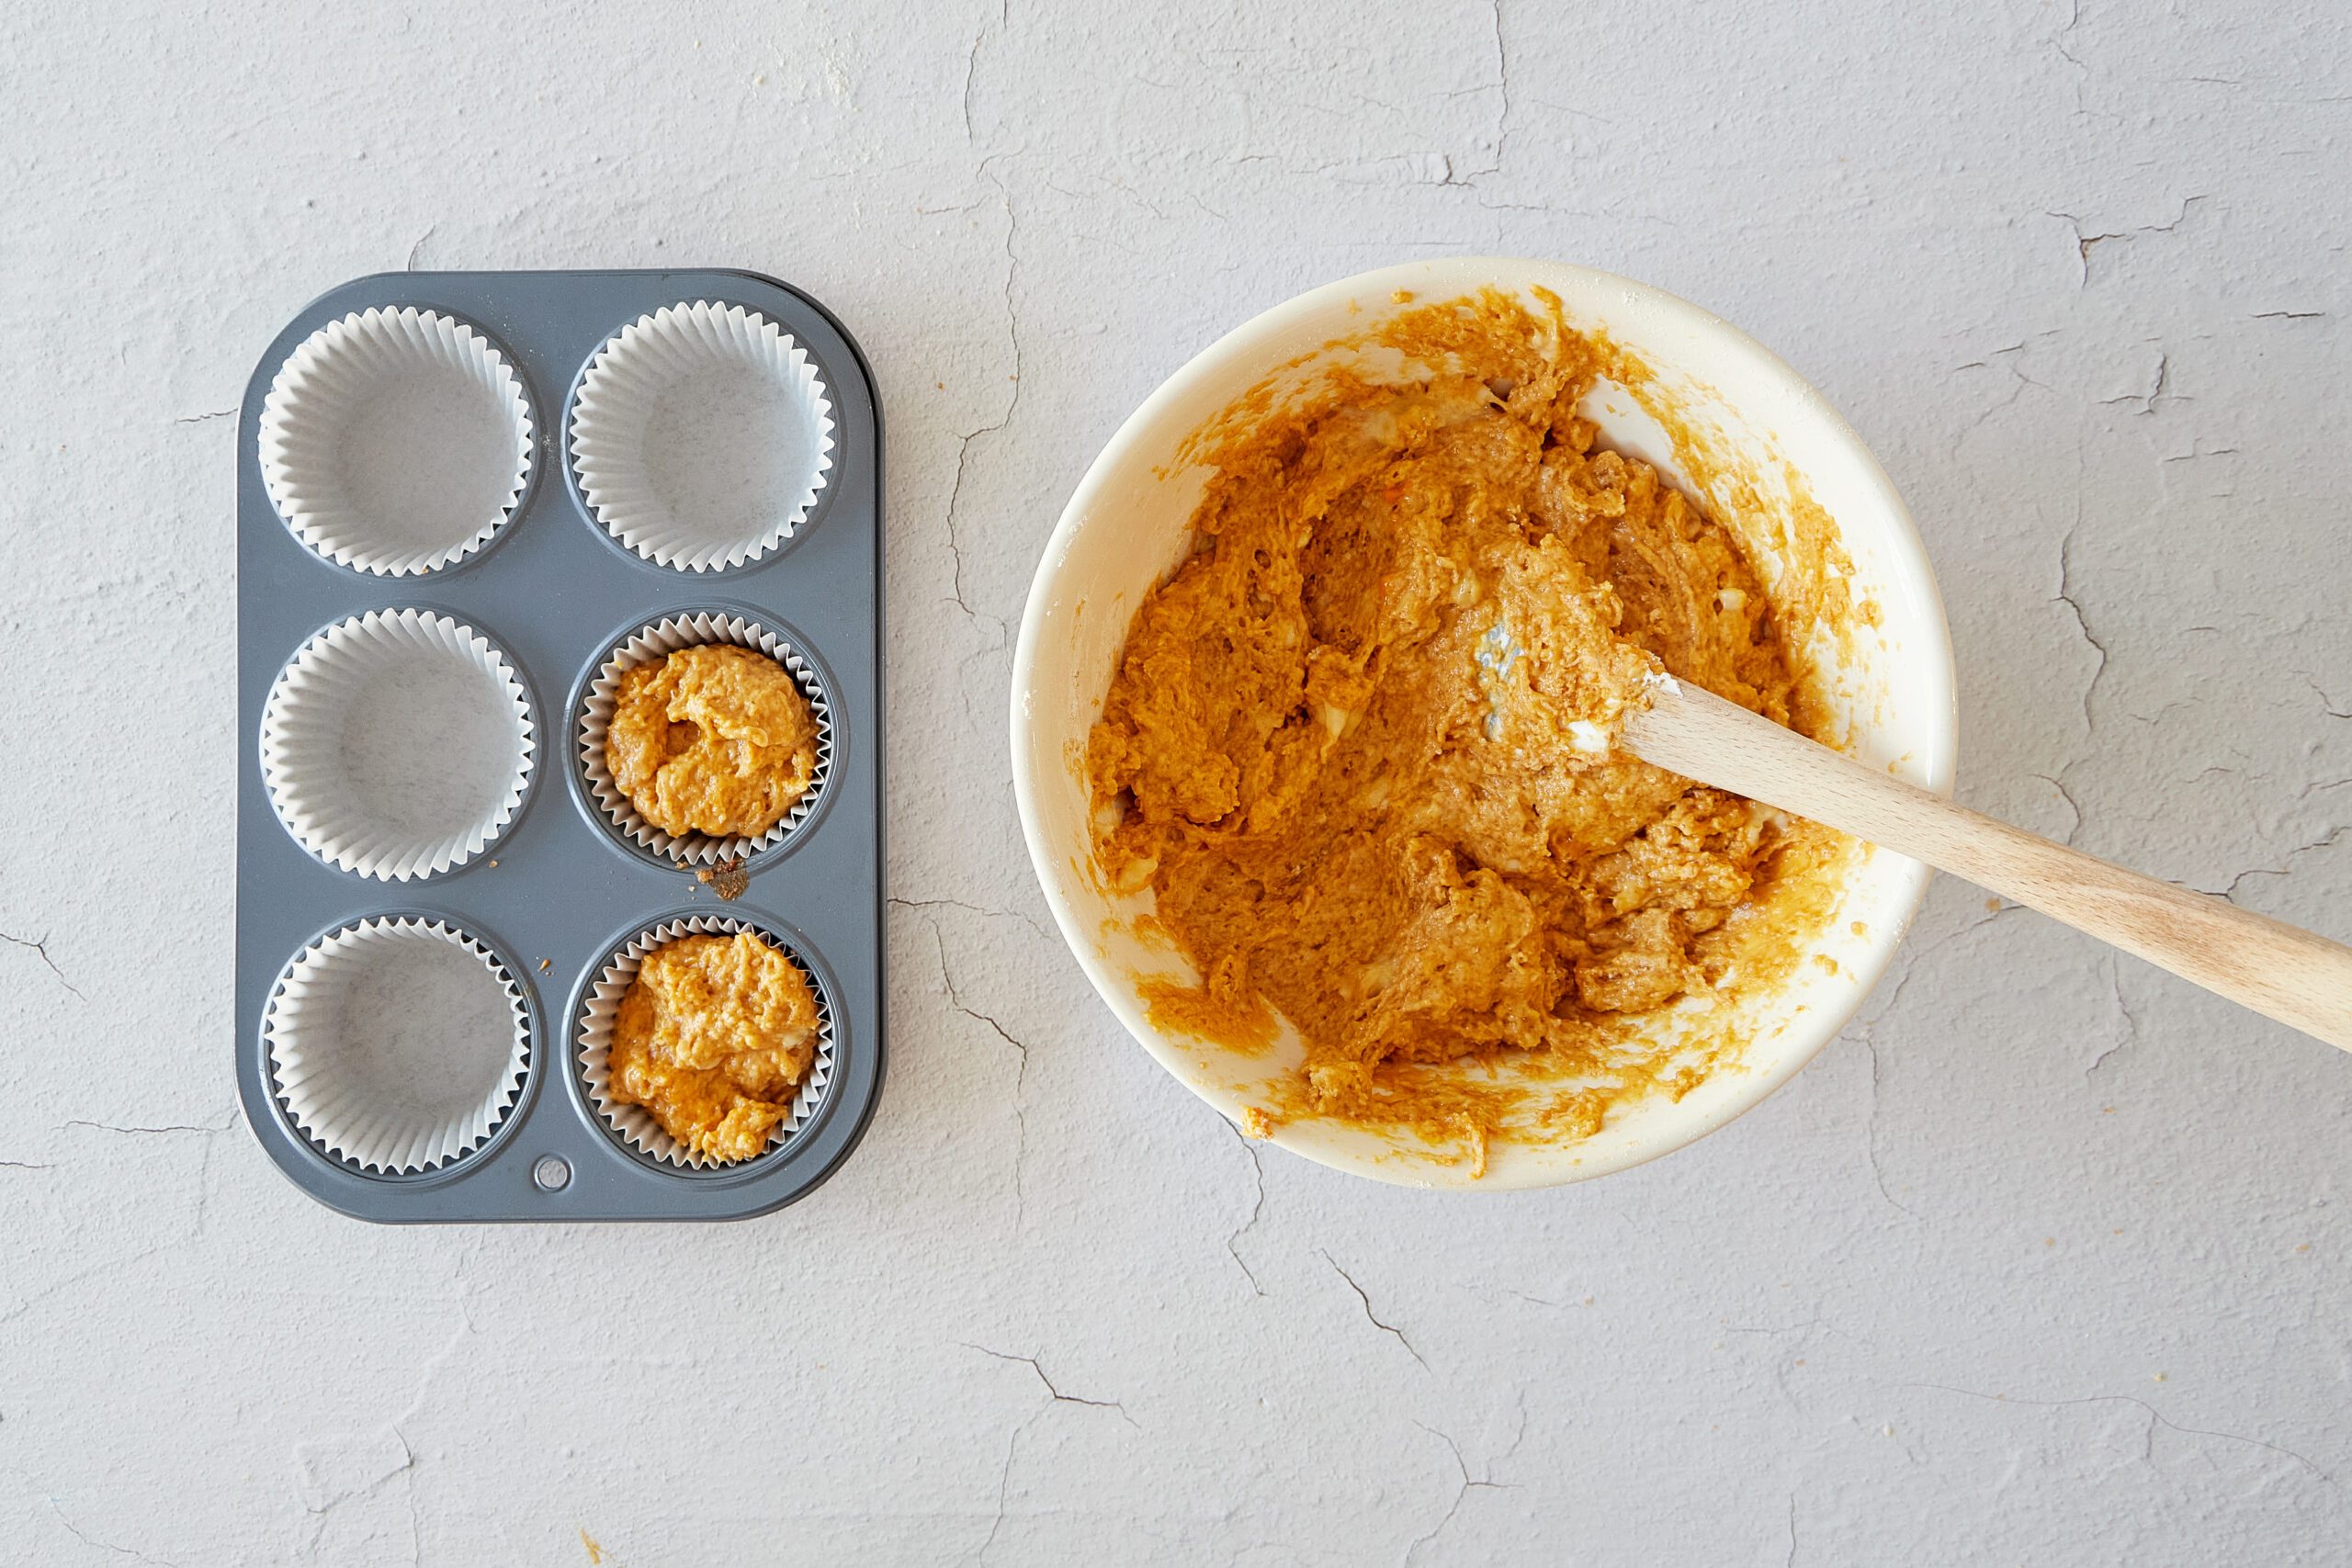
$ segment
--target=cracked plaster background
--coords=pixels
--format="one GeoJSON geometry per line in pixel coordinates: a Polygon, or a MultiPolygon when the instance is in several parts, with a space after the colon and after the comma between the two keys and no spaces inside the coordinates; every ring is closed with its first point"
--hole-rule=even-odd
{"type": "Polygon", "coordinates": [[[586,1562],[819,1561],[1707,1563],[2340,1562],[2352,1533],[2352,1216],[2344,1206],[2352,1062],[1962,886],[1940,882],[1898,964],[1840,1041],[1758,1112],[1684,1154],[1587,1188],[1471,1201],[1362,1186],[1241,1140],[1126,1042],[1046,925],[1017,836],[1003,736],[1010,630],[1058,506],[1115,423],[1184,357],[1249,314],[1332,276],[1424,254],[1524,252],[1620,269],[1714,308],[1780,350],[1853,419],[1911,502],[1942,578],[1962,673],[1963,798],[2030,828],[2352,937],[2352,630],[2346,626],[2352,39],[2333,6],[2052,5],[1200,6],[472,6],[309,8],[38,0],[0,18],[5,437],[6,807],[20,835],[0,872],[0,1017],[15,1109],[0,1145],[0,1558],[34,1563],[586,1562]],[[677,263],[772,270],[829,301],[868,349],[888,406],[891,642],[891,1079],[861,1154],[803,1206],[738,1228],[372,1230],[317,1207],[274,1172],[237,1118],[229,1063],[232,410],[255,353],[304,299],[368,270],[677,263]]]}

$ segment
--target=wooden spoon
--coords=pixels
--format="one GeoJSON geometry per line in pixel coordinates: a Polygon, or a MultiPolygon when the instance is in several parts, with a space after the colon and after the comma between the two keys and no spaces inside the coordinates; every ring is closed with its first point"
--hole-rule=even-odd
{"type": "Polygon", "coordinates": [[[1650,705],[1629,720],[1622,739],[1630,751],[1658,767],[1834,828],[1914,858],[2040,911],[2255,1010],[2352,1052],[2352,949],[2219,898],[2175,886],[2011,827],[1849,758],[1698,687],[1658,674],[1649,681],[1650,705]]]}

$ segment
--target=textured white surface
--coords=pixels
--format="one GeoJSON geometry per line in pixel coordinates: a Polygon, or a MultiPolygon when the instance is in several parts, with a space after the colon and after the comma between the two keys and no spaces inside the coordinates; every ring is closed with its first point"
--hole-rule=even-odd
{"type": "Polygon", "coordinates": [[[1005,784],[1006,632],[1059,503],[1113,425],[1188,353],[1261,306],[1376,262],[1452,250],[1549,254],[1634,274],[1721,310],[1785,355],[1854,420],[1908,496],[1944,577],[1963,684],[1962,796],[2035,829],[2352,936],[2352,628],[2346,627],[2352,39],[2322,6],[1655,6],[1136,7],[1118,16],[899,3],[831,16],[765,6],[469,5],[213,9],[98,0],[14,8],[0,24],[8,220],[0,247],[5,784],[0,1022],[13,1105],[0,1145],[0,1559],[43,1563],[548,1563],[724,1561],[1546,1562],[1651,1563],[2338,1562],[2352,1533],[2352,1213],[2344,1203],[2352,1062],[1947,882],[1863,1020],[1780,1097],[1692,1150],[1593,1186],[1480,1201],[1374,1189],[1244,1145],[1117,1032],[1038,915],[1005,784]],[[777,272],[829,301],[872,355],[890,422],[893,1060],[882,1111],[855,1160],[797,1209],[741,1228],[376,1230],[334,1216],[279,1178],[237,1120],[230,1073],[231,410],[260,346],[305,299],[344,277],[411,261],[426,267],[718,263],[777,272]],[[96,826],[124,836],[121,853],[50,853],[28,835],[96,826]]]}

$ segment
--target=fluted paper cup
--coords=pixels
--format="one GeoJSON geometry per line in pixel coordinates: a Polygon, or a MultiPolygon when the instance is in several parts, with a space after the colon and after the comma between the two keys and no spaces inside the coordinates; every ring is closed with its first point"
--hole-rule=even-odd
{"type": "Polygon", "coordinates": [[[740,1168],[771,1155],[808,1123],[822,1103],[834,1071],[835,1027],[831,998],[811,965],[785,939],[751,920],[727,916],[694,916],[665,920],[638,934],[611,956],[588,991],[576,1023],[575,1064],[591,1105],[626,1145],[662,1164],[684,1169],[740,1168]],[[786,1116],[775,1126],[764,1149],[748,1160],[724,1161],[694,1152],[670,1135],[643,1106],[616,1102],[610,1096],[609,1055],[612,1032],[620,1006],[648,954],[690,934],[731,936],[748,931],[792,961],[802,974],[817,1001],[819,1019],[815,1055],[786,1116]]]}
{"type": "Polygon", "coordinates": [[[815,811],[828,783],[836,742],[829,698],[820,676],[793,643],[764,625],[718,610],[675,615],[638,629],[610,650],[584,694],[576,725],[579,761],[590,794],[609,824],[625,840],[682,865],[708,866],[728,860],[740,861],[783,842],[815,811]],[[763,653],[786,668],[808,703],[817,729],[815,767],[808,787],[775,827],[760,836],[669,834],[647,821],[612,777],[605,747],[621,679],[628,671],[687,647],[729,643],[763,653]]]}
{"type": "Polygon", "coordinates": [[[582,499],[593,518],[640,558],[680,570],[712,571],[742,565],[781,547],[808,518],[833,467],[834,419],[828,390],[804,347],[775,322],[741,306],[698,301],[662,308],[632,322],[602,345],[583,374],[569,419],[571,460],[582,499]]]}
{"type": "Polygon", "coordinates": [[[419,609],[379,610],[345,620],[313,636],[279,674],[266,705],[262,727],[263,767],[270,798],[280,818],[300,845],[332,866],[380,881],[409,880],[439,874],[468,863],[505,829],[518,808],[535,764],[536,732],[529,699],[508,658],[487,636],[448,617],[419,609]]]}
{"type": "Polygon", "coordinates": [[[330,1156],[368,1172],[411,1176],[448,1166],[481,1147],[514,1111],[529,1066],[529,1028],[521,988],[505,964],[479,940],[438,919],[370,918],[337,931],[300,953],[278,980],[264,1026],[272,1091],[301,1134],[330,1156]]]}
{"type": "Polygon", "coordinates": [[[281,517],[304,544],[327,559],[364,572],[406,577],[453,565],[484,546],[514,514],[530,478],[536,434],[530,402],[515,368],[481,333],[462,321],[432,310],[371,309],[331,322],[308,337],[284,362],[265,399],[259,424],[259,458],[266,490],[281,517]]]}

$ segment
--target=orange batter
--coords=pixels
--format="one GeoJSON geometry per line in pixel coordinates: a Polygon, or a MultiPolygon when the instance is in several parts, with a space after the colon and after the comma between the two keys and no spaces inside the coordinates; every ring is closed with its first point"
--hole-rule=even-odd
{"type": "Polygon", "coordinates": [[[1086,760],[1097,807],[1096,862],[1114,887],[1156,894],[1156,918],[1204,979],[1146,988],[1159,1021],[1238,1048],[1262,1048],[1280,1012],[1305,1039],[1305,1083],[1285,1113],[1336,1115],[1468,1134],[1476,1159],[1511,1108],[1478,1091],[1476,1076],[1425,1067],[1504,1053],[1551,1053],[1579,1089],[1520,1115],[1548,1136],[1590,1134],[1615,1093],[1694,1084],[1643,1060],[1641,1016],[1724,984],[1758,941],[1752,916],[1777,882],[1824,864],[1835,837],[1640,762],[1613,744],[1645,673],[1662,669],[1808,733],[1818,728],[1759,576],[1735,539],[1645,464],[1603,449],[1574,405],[1614,365],[1611,350],[1494,294],[1409,310],[1382,334],[1431,373],[1397,386],[1341,376],[1304,406],[1247,422],[1208,453],[1216,472],[1193,520],[1195,549],[1136,615],[1086,760]]]}
{"type": "Polygon", "coordinates": [[[717,643],[686,648],[626,671],[620,681],[605,741],[606,765],[616,784],[647,821],[666,833],[758,836],[776,826],[808,790],[815,775],[817,728],[808,705],[788,670],[759,650],[717,643]]]}
{"type": "Polygon", "coordinates": [[[748,1158],[763,1149],[814,1060],[819,1018],[815,996],[797,964],[754,934],[695,935],[680,938],[647,954],[617,1012],[609,1050],[609,1096],[616,1103],[642,1105],[671,1136],[695,1153],[723,1162],[748,1158]]]}

